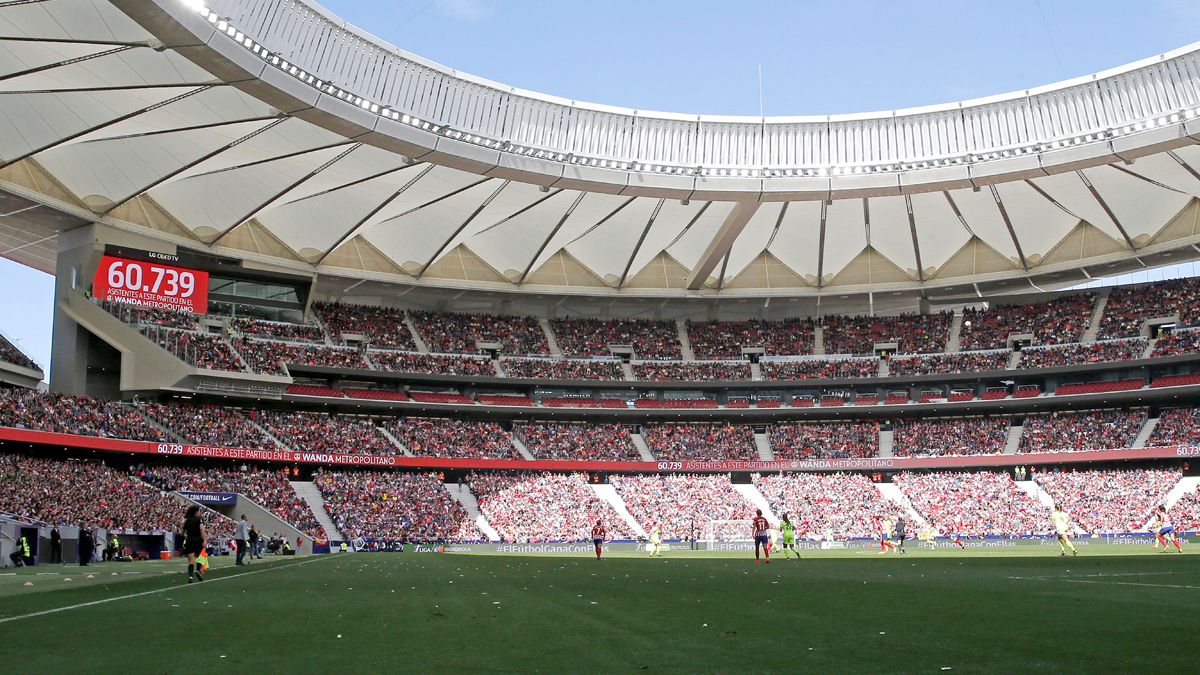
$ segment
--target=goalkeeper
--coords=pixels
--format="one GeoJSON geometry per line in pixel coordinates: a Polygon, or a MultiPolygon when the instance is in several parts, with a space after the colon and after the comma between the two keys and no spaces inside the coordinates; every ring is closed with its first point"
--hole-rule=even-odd
{"type": "Polygon", "coordinates": [[[650,545],[650,557],[657,557],[661,556],[662,537],[660,529],[658,524],[654,524],[649,534],[650,545]]]}
{"type": "Polygon", "coordinates": [[[795,525],[789,520],[789,515],[784,513],[780,525],[780,530],[782,537],[782,548],[786,559],[790,554],[795,555],[796,560],[800,558],[799,552],[795,547],[795,525]]]}

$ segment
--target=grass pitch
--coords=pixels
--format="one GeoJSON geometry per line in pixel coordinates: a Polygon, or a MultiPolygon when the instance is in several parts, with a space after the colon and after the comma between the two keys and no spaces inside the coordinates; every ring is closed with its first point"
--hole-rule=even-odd
{"type": "Polygon", "coordinates": [[[193,672],[204,670],[327,671],[338,668],[418,671],[687,672],[785,671],[1004,672],[1032,671],[1155,672],[1195,668],[1190,646],[1200,634],[1194,612],[1200,597],[1200,557],[1113,546],[1062,559],[1048,546],[1011,550],[925,551],[914,548],[905,557],[853,551],[808,553],[799,561],[774,557],[771,565],[756,565],[744,554],[675,552],[660,560],[631,554],[606,558],[435,554],[355,554],[256,562],[244,569],[219,559],[203,584],[184,585],[184,565],[178,561],[4,570],[0,575],[0,636],[28,672],[96,671],[193,672]]]}

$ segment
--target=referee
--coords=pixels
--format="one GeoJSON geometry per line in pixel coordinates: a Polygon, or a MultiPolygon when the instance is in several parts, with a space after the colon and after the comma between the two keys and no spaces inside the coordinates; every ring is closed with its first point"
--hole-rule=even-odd
{"type": "Polygon", "coordinates": [[[188,583],[204,580],[201,571],[196,563],[196,558],[203,550],[206,539],[205,528],[198,514],[200,509],[198,505],[193,504],[186,509],[183,531],[185,536],[183,550],[187,557],[188,565],[188,583]]]}

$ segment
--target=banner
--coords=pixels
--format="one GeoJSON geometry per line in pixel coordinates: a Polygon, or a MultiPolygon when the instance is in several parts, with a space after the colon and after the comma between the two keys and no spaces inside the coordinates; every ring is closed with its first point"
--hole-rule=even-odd
{"type": "Polygon", "coordinates": [[[206,505],[236,505],[238,494],[225,492],[208,492],[186,491],[179,490],[178,494],[192,501],[206,505]]]}
{"type": "Polygon", "coordinates": [[[207,314],[208,272],[187,269],[153,261],[138,261],[104,255],[93,279],[93,296],[103,301],[120,302],[155,309],[173,311],[183,311],[199,314],[207,314]]]}
{"type": "Polygon", "coordinates": [[[753,461],[734,460],[651,462],[469,459],[303,452],[283,450],[264,450],[126,440],[0,427],[0,441],[65,446],[114,452],[299,464],[426,469],[460,469],[497,470],[684,473],[721,472],[840,471],[893,471],[934,468],[976,468],[1163,459],[1200,458],[1200,446],[1180,446],[1076,452],[911,458],[883,458],[753,461]]]}

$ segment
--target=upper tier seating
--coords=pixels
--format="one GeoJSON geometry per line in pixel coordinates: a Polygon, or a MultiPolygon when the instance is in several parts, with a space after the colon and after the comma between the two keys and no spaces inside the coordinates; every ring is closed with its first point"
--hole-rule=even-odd
{"type": "Polygon", "coordinates": [[[385,428],[415,456],[460,458],[522,459],[511,442],[510,434],[497,423],[491,422],[426,418],[408,418],[386,422],[385,428]]]}
{"type": "Polygon", "coordinates": [[[406,372],[481,377],[497,377],[491,358],[485,357],[439,354],[429,354],[400,351],[368,351],[365,356],[382,371],[395,372],[406,372]]]}
{"type": "Polygon", "coordinates": [[[249,366],[252,371],[267,374],[284,374],[283,364],[364,370],[368,369],[360,351],[353,348],[338,348],[312,344],[286,343],[257,340],[242,339],[234,341],[234,346],[249,366]]]}
{"type": "Polygon", "coordinates": [[[682,359],[682,354],[675,322],[640,319],[613,319],[607,320],[583,318],[571,319],[556,319],[551,322],[558,346],[566,357],[612,356],[608,345],[627,345],[632,347],[636,358],[643,359],[682,359]]]}
{"type": "Polygon", "coordinates": [[[1126,448],[1131,447],[1146,416],[1145,410],[1125,411],[1109,410],[1084,412],[1058,412],[1040,415],[1026,417],[1019,452],[1068,452],[1126,448]]]}
{"type": "Polygon", "coordinates": [[[944,351],[949,335],[949,329],[952,313],[942,312],[933,314],[911,314],[883,317],[839,316],[833,315],[822,317],[821,322],[824,328],[824,346],[826,354],[873,354],[875,344],[895,342],[899,353],[934,353],[944,351]]]}
{"type": "Polygon", "coordinates": [[[640,461],[641,457],[634,445],[628,431],[623,425],[604,423],[547,423],[518,424],[514,429],[514,433],[537,459],[585,461],[640,461]]]}
{"type": "Polygon", "coordinates": [[[1142,331],[1145,320],[1154,318],[1178,316],[1179,325],[1188,326],[1200,325],[1200,278],[1185,278],[1152,283],[1135,287],[1118,287],[1111,290],[1098,334],[1098,339],[1107,339],[1142,335],[1142,331]]]}
{"type": "Polygon", "coordinates": [[[874,357],[858,358],[781,360],[762,361],[761,367],[763,378],[769,380],[837,379],[877,377],[879,370],[879,359],[874,357]]]}
{"type": "Polygon", "coordinates": [[[960,350],[998,349],[1008,347],[1008,338],[1012,335],[1033,334],[1035,344],[1059,344],[1079,341],[1088,327],[1096,300],[1095,295],[1091,293],[1065,295],[1045,302],[1016,305],[999,305],[987,310],[966,309],[963,313],[963,322],[960,335],[960,350]]]}
{"type": "Polygon", "coordinates": [[[650,381],[726,381],[749,380],[751,376],[750,364],[744,361],[728,362],[720,361],[698,362],[638,362],[631,365],[636,379],[650,381]]]}
{"type": "Polygon", "coordinates": [[[479,353],[478,342],[497,343],[502,354],[513,355],[549,354],[548,343],[544,332],[536,319],[529,317],[491,315],[419,312],[410,312],[410,316],[428,347],[431,351],[447,353],[479,353]]]}
{"type": "Polygon", "coordinates": [[[967,352],[918,356],[914,357],[894,357],[889,360],[889,375],[894,376],[912,376],[969,372],[999,371],[1006,368],[1010,352],[1006,350],[996,351],[967,352]]]}
{"type": "Polygon", "coordinates": [[[385,307],[319,302],[314,304],[314,310],[319,315],[335,341],[343,344],[347,344],[347,336],[358,336],[374,349],[393,349],[416,351],[417,347],[410,331],[404,320],[404,311],[385,307]]]}
{"type": "MultiPolygon", "coordinates": [[[[222,337],[215,335],[156,327],[142,327],[141,331],[145,336],[189,365],[201,369],[233,371],[244,371],[242,365],[230,344],[222,337]]],[[[278,367],[273,371],[255,371],[273,374],[278,372],[278,367]]]]}
{"type": "Polygon", "coordinates": [[[1200,330],[1176,330],[1157,339],[1150,358],[1156,358],[1189,354],[1200,352],[1200,330]]]}
{"type": "Polygon", "coordinates": [[[1147,345],[1147,340],[1140,339],[1110,341],[1039,348],[1027,348],[1022,351],[1018,367],[1023,369],[1056,367],[1103,362],[1125,361],[1141,359],[1147,345]]]}
{"type": "Polygon", "coordinates": [[[1010,425],[1007,417],[985,417],[981,418],[912,420],[900,420],[894,427],[894,455],[899,457],[956,456],[992,454],[998,454],[1004,450],[1010,425]]]}
{"type": "Polygon", "coordinates": [[[324,344],[325,340],[325,333],[317,326],[270,321],[240,317],[232,320],[232,326],[235,332],[245,335],[277,340],[311,342],[324,344]]]}
{"type": "Polygon", "coordinates": [[[688,321],[686,325],[691,347],[697,359],[743,359],[742,347],[762,347],[766,355],[803,355],[812,353],[813,339],[813,323],[811,319],[788,319],[777,321],[767,321],[753,319],[740,321],[710,321],[704,322],[688,321]]]}
{"type": "Polygon", "coordinates": [[[40,370],[39,366],[31,359],[22,352],[4,336],[0,334],[0,361],[9,363],[29,369],[40,370]]]}
{"type": "Polygon", "coordinates": [[[848,422],[844,423],[796,423],[771,425],[768,429],[770,443],[776,459],[785,460],[828,458],[862,458],[878,456],[879,425],[875,422],[848,422]]]}
{"type": "Polygon", "coordinates": [[[660,460],[755,460],[758,455],[751,428],[747,426],[716,424],[646,424],[642,433],[653,455],[660,460]]]}
{"type": "Polygon", "coordinates": [[[509,377],[524,378],[572,380],[623,380],[624,375],[620,362],[608,360],[569,360],[538,358],[507,358],[502,360],[501,366],[509,377]]]}

